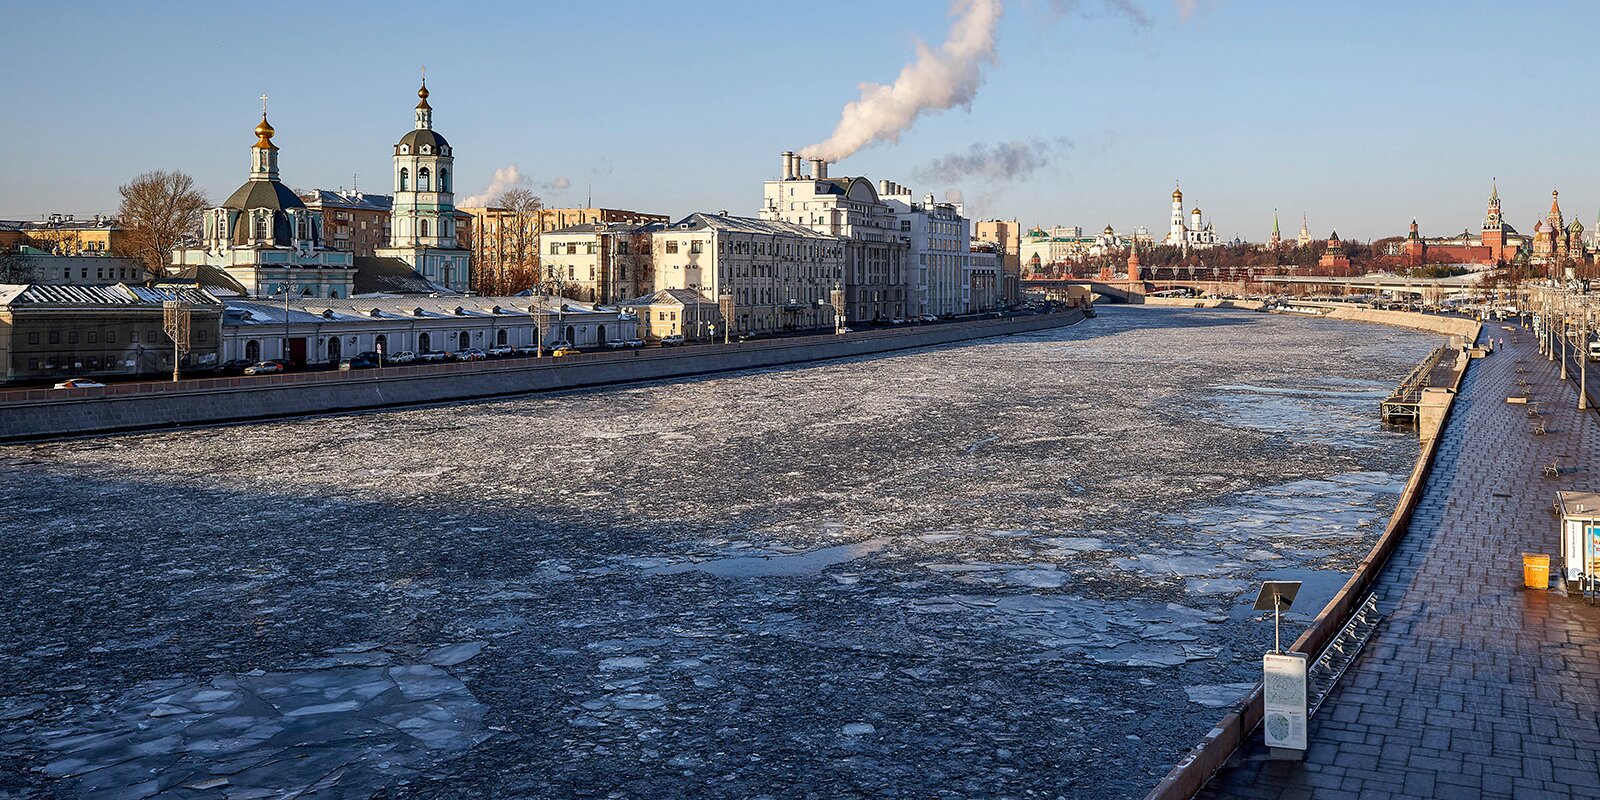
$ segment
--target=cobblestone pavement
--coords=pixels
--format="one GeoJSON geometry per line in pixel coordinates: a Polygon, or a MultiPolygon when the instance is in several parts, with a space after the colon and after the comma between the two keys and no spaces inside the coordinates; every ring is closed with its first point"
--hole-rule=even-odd
{"type": "Polygon", "coordinates": [[[1573,596],[1521,589],[1520,554],[1525,551],[1556,553],[1556,523],[1550,512],[1556,490],[1594,490],[1597,420],[1591,412],[1580,417],[1572,384],[1557,381],[1558,365],[1538,355],[1533,336],[1491,325],[1484,335],[1505,339],[1506,350],[1473,364],[1464,383],[1411,529],[1376,585],[1387,619],[1312,722],[1305,763],[1268,762],[1258,734],[1208,786],[1203,797],[1308,798],[1600,798],[1600,610],[1573,596]],[[1524,407],[1505,402],[1526,380],[1549,432],[1537,437],[1524,407]],[[1565,472],[1558,478],[1542,477],[1542,467],[1558,458],[1565,472]]]}

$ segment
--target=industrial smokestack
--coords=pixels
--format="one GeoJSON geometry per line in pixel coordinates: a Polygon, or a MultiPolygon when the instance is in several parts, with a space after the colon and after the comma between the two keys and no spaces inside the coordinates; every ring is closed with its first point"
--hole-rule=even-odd
{"type": "Polygon", "coordinates": [[[812,177],[819,180],[827,177],[827,161],[821,158],[810,158],[812,166],[812,177]]]}
{"type": "Polygon", "coordinates": [[[783,179],[787,180],[794,179],[797,171],[796,162],[796,157],[792,151],[784,151],[782,154],[782,161],[783,165],[782,174],[783,179]]]}

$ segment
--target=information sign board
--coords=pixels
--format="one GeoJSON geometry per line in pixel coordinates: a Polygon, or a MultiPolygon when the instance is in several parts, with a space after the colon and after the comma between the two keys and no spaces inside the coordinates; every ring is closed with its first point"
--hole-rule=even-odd
{"type": "Polygon", "coordinates": [[[1304,653],[1266,653],[1263,664],[1263,727],[1265,734],[1265,742],[1269,747],[1300,750],[1307,750],[1308,698],[1307,674],[1309,658],[1304,653]]]}

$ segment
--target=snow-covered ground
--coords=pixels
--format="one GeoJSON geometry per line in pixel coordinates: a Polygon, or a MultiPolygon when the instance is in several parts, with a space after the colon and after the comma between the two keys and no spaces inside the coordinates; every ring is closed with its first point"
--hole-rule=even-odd
{"type": "Polygon", "coordinates": [[[1381,529],[1418,448],[1412,434],[1381,429],[1376,402],[1440,339],[1373,326],[1237,312],[1112,308],[1072,328],[843,362],[610,390],[0,449],[0,558],[0,795],[258,797],[315,786],[319,797],[839,797],[1121,797],[1142,795],[1254,677],[1272,629],[1247,608],[1261,577],[1306,580],[1293,630],[1297,634],[1381,529]]]}

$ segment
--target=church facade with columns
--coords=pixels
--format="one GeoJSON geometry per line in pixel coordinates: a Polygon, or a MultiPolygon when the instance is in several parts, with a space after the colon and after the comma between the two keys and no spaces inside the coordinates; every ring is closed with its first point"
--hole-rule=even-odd
{"type": "Polygon", "coordinates": [[[251,169],[248,179],[219,206],[205,211],[200,246],[174,250],[172,264],[177,273],[209,267],[225,273],[250,297],[278,296],[324,298],[347,298],[352,293],[355,273],[352,254],[323,245],[323,218],[280,181],[278,146],[271,141],[276,133],[263,109],[262,117],[254,132],[258,140],[251,146],[251,169]]]}

